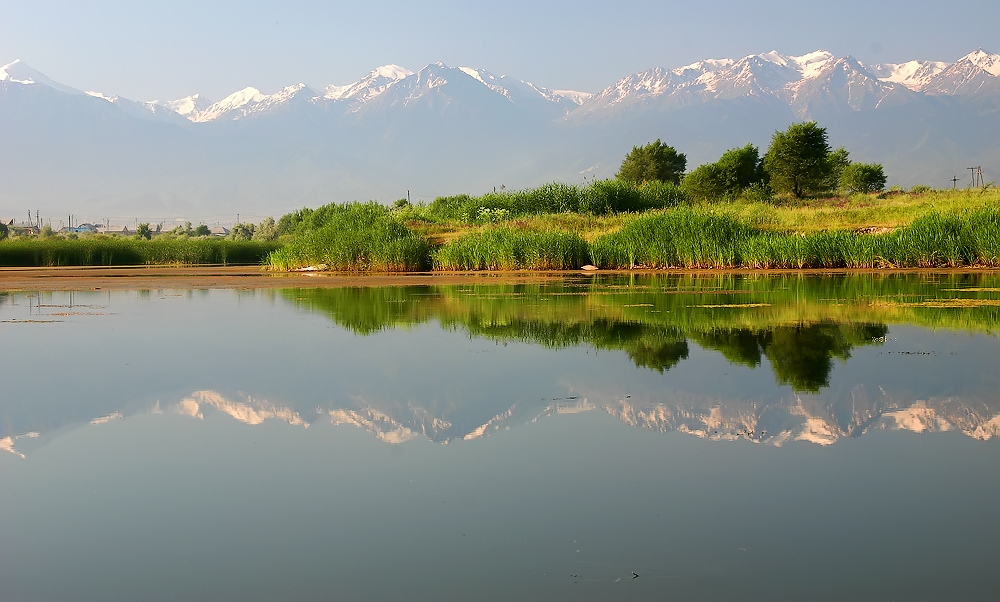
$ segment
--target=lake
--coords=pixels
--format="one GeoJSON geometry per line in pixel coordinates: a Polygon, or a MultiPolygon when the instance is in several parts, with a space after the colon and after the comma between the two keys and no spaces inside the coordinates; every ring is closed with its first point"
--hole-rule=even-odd
{"type": "Polygon", "coordinates": [[[74,600],[720,600],[993,600],[1000,583],[1000,273],[568,275],[520,285],[497,279],[447,285],[234,290],[184,289],[0,292],[0,598],[6,602],[74,600]]]}

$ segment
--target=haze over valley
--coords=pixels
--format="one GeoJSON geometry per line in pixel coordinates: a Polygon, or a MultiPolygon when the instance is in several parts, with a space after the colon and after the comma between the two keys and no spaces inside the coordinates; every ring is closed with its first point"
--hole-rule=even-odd
{"type": "Polygon", "coordinates": [[[479,68],[432,63],[414,71],[394,64],[376,68],[356,83],[312,86],[300,82],[272,92],[248,87],[215,101],[196,94],[180,99],[134,100],[60,84],[20,60],[0,67],[0,205],[10,220],[33,208],[53,220],[71,213],[83,219],[166,221],[187,217],[233,221],[238,212],[251,219],[324,203],[375,199],[385,203],[409,196],[414,202],[446,195],[528,187],[552,181],[580,184],[612,176],[631,147],[659,138],[688,155],[688,168],[717,159],[725,150],[751,143],[766,149],[772,134],[794,122],[815,120],[829,131],[831,146],[850,148],[852,159],[883,163],[890,185],[946,187],[967,185],[969,166],[982,166],[987,181],[995,180],[1000,153],[995,141],[1000,135],[1000,56],[979,48],[952,63],[923,60],[889,64],[869,64],[820,50],[795,57],[774,51],[733,59],[707,59],[677,67],[660,67],[622,77],[601,90],[557,90],[479,68]]]}

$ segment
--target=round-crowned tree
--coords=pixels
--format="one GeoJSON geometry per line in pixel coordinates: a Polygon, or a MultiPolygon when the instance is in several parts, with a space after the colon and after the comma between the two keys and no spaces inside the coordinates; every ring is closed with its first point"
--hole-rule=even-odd
{"type": "Polygon", "coordinates": [[[840,177],[841,187],[851,192],[870,193],[879,192],[884,189],[887,180],[881,164],[874,163],[868,164],[854,162],[844,167],[840,177]]]}
{"type": "Polygon", "coordinates": [[[661,181],[679,184],[681,176],[686,168],[686,155],[658,140],[642,147],[633,147],[632,151],[626,156],[616,177],[621,180],[638,185],[650,181],[661,181]]]}
{"type": "Polygon", "coordinates": [[[771,145],[764,158],[764,168],[768,175],[771,187],[777,192],[792,193],[796,198],[829,190],[832,167],[829,157],[831,151],[827,137],[826,129],[819,126],[814,122],[792,124],[785,132],[774,132],[771,145]]]}

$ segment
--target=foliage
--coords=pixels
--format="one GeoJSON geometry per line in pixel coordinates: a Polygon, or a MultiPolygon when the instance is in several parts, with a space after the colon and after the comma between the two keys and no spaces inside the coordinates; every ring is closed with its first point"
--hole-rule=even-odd
{"type": "Polygon", "coordinates": [[[429,216],[439,219],[453,220],[468,223],[493,223],[523,216],[558,213],[582,213],[592,215],[603,215],[611,213],[644,211],[650,209],[670,207],[685,202],[688,198],[685,192],[673,183],[651,181],[638,185],[616,179],[596,181],[584,187],[561,183],[550,183],[531,189],[487,193],[481,196],[458,195],[436,198],[427,209],[429,216]]]}
{"type": "Polygon", "coordinates": [[[844,171],[851,163],[848,151],[841,147],[829,153],[827,160],[829,167],[829,176],[825,186],[826,190],[835,190],[842,187],[842,175],[844,171]]]}
{"type": "Polygon", "coordinates": [[[591,243],[591,255],[595,264],[603,268],[688,268],[815,269],[911,267],[1000,267],[1000,206],[986,206],[968,213],[945,215],[935,212],[924,215],[909,225],[890,232],[872,234],[844,231],[824,231],[805,234],[768,232],[745,223],[730,215],[688,208],[639,216],[626,223],[620,231],[599,237],[591,243]]]}
{"type": "Polygon", "coordinates": [[[142,223],[138,224],[135,236],[136,238],[141,239],[150,240],[152,237],[152,231],[149,223],[142,223]]]}
{"type": "Polygon", "coordinates": [[[695,199],[703,201],[720,200],[732,200],[740,196],[743,191],[754,185],[762,185],[765,181],[765,174],[758,150],[754,145],[748,144],[744,147],[732,149],[723,154],[717,162],[700,166],[685,176],[681,184],[683,189],[695,199]]]}
{"type": "Polygon", "coordinates": [[[263,220],[253,229],[252,240],[259,241],[268,241],[275,240],[278,235],[278,227],[275,221],[271,216],[263,220]]]}
{"type": "Polygon", "coordinates": [[[236,223],[231,230],[228,236],[229,240],[244,241],[252,240],[254,237],[255,228],[253,223],[236,223]]]}
{"type": "Polygon", "coordinates": [[[193,236],[210,236],[211,232],[210,228],[206,224],[202,224],[198,226],[193,230],[193,236]]]}
{"type": "Polygon", "coordinates": [[[625,158],[616,177],[621,180],[637,185],[645,182],[654,181],[669,182],[677,185],[686,168],[686,156],[657,139],[656,141],[641,147],[634,147],[625,158]]]}
{"type": "Polygon", "coordinates": [[[577,233],[552,231],[537,231],[511,226],[501,226],[467,234],[439,248],[434,256],[435,268],[446,270],[517,270],[522,269],[549,270],[578,268],[588,262],[589,257],[587,243],[577,233]]]}
{"type": "Polygon", "coordinates": [[[415,271],[430,268],[430,247],[426,241],[418,238],[404,226],[391,209],[375,202],[368,203],[330,204],[311,212],[298,222],[297,228],[302,230],[305,224],[320,224],[313,229],[308,230],[268,256],[266,263],[271,269],[288,270],[311,266],[326,266],[326,269],[338,271],[415,271]]]}
{"type": "Polygon", "coordinates": [[[2,240],[6,239],[9,235],[9,229],[7,225],[2,223],[0,223],[0,240],[2,240]]]}
{"type": "Polygon", "coordinates": [[[764,168],[770,179],[770,185],[777,193],[789,193],[798,198],[829,189],[832,166],[829,160],[830,148],[827,139],[826,129],[817,126],[816,122],[794,123],[784,132],[774,132],[771,145],[764,158],[764,168]]]}
{"type": "Polygon", "coordinates": [[[882,166],[876,163],[867,164],[854,162],[843,167],[840,177],[840,184],[842,188],[850,192],[864,193],[869,194],[879,192],[885,188],[886,178],[882,166]]]}
{"type": "Polygon", "coordinates": [[[253,265],[259,263],[278,246],[274,243],[252,242],[238,242],[215,238],[199,239],[158,237],[152,240],[99,235],[75,239],[52,237],[45,239],[24,238],[5,241],[0,247],[0,266],[9,267],[100,266],[128,265],[197,264],[253,265]]]}

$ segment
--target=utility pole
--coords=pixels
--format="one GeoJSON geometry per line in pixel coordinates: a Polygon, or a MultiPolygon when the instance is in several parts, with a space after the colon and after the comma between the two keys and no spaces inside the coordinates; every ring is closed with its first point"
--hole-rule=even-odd
{"type": "Polygon", "coordinates": [[[957,181],[959,181],[959,178],[958,180],[957,175],[953,175],[952,181],[953,183],[953,190],[956,189],[957,185],[957,181]]]}
{"type": "Polygon", "coordinates": [[[972,182],[971,187],[984,186],[982,174],[982,169],[980,165],[975,167],[967,167],[972,173],[972,182]]]}

